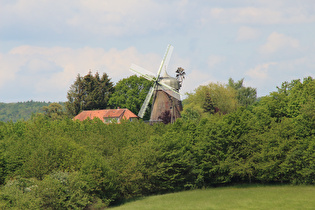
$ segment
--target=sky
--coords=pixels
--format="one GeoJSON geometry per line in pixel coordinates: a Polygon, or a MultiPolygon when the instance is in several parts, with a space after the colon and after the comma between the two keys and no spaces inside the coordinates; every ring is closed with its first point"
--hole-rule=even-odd
{"type": "Polygon", "coordinates": [[[107,73],[114,83],[133,74],[128,68],[134,63],[154,73],[158,71],[159,66],[168,44],[173,44],[174,50],[168,68],[168,74],[174,77],[177,67],[185,68],[186,74],[181,93],[192,93],[197,87],[211,82],[227,84],[229,77],[236,81],[244,78],[244,86],[256,88],[258,97],[268,95],[284,82],[307,77],[315,77],[315,0],[161,0],[0,0],[0,102],[42,101],[51,102],[67,101],[67,92],[78,75],[84,76],[89,72],[107,73]]]}

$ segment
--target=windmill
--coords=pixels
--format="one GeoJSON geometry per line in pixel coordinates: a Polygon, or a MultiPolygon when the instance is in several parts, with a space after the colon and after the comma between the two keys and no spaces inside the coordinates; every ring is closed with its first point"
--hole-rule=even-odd
{"type": "Polygon", "coordinates": [[[179,90],[181,86],[181,81],[168,75],[166,71],[174,47],[168,44],[165,54],[158,70],[157,75],[155,75],[149,71],[145,69],[134,64],[130,65],[130,70],[136,73],[150,81],[153,81],[153,85],[150,89],[142,106],[138,114],[138,116],[142,119],[151,99],[153,96],[151,112],[150,122],[159,121],[163,121],[165,124],[165,118],[170,118],[169,122],[173,122],[180,117],[180,111],[182,111],[182,105],[180,99],[180,95],[179,90]],[[161,76],[162,71],[163,71],[163,75],[161,76]]]}

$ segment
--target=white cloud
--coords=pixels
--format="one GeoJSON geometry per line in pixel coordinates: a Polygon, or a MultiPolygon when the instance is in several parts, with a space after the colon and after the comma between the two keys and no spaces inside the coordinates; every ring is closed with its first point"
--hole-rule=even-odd
{"type": "Polygon", "coordinates": [[[102,34],[112,36],[116,36],[140,34],[146,34],[150,32],[158,32],[162,30],[170,29],[172,27],[176,26],[176,22],[187,18],[187,14],[192,12],[189,9],[187,1],[180,0],[174,1],[137,0],[130,1],[122,0],[111,1],[95,0],[90,1],[81,1],[77,8],[82,12],[76,14],[66,22],[72,27],[80,27],[93,33],[102,34]]]}
{"type": "Polygon", "coordinates": [[[184,81],[183,82],[183,86],[181,92],[184,93],[190,93],[194,90],[199,86],[201,85],[205,85],[211,82],[216,82],[216,78],[207,72],[202,71],[197,69],[194,69],[188,73],[184,81]]]}
{"type": "Polygon", "coordinates": [[[280,50],[289,49],[295,49],[299,48],[300,45],[298,40],[280,33],[274,32],[267,38],[267,42],[263,45],[260,48],[260,52],[264,54],[269,54],[274,53],[280,50]]]}
{"type": "Polygon", "coordinates": [[[259,36],[259,32],[258,30],[251,27],[243,26],[239,28],[236,40],[239,41],[243,41],[255,39],[259,36]]]}
{"type": "Polygon", "coordinates": [[[22,60],[18,57],[13,56],[9,54],[1,54],[0,52],[0,64],[1,62],[0,71],[0,89],[4,87],[6,83],[15,79],[15,76],[18,71],[20,66],[21,66],[24,61],[22,60]]]}
{"type": "Polygon", "coordinates": [[[74,0],[66,1],[48,1],[26,0],[18,0],[18,1],[3,3],[0,2],[0,27],[3,26],[34,34],[40,29],[46,33],[67,34],[67,33],[81,35],[88,37],[92,35],[101,37],[104,36],[116,36],[138,34],[145,34],[151,31],[157,31],[171,26],[170,20],[185,17],[182,10],[178,9],[187,7],[185,2],[179,1],[161,3],[153,0],[139,0],[129,1],[121,0],[111,1],[95,0],[87,1],[83,0],[79,1],[74,0]]]}
{"type": "MultiPolygon", "coordinates": [[[[153,53],[141,54],[135,47],[130,47],[124,50],[110,49],[108,52],[100,48],[95,48],[85,47],[87,48],[74,49],[59,47],[48,48],[31,46],[21,46],[13,49],[8,54],[0,54],[0,63],[1,61],[0,71],[1,75],[0,80],[1,84],[0,91],[5,91],[5,84],[21,84],[26,85],[33,90],[33,95],[44,93],[50,94],[58,92],[64,96],[58,96],[58,100],[65,100],[66,93],[78,74],[85,75],[90,69],[94,74],[97,70],[101,74],[105,71],[114,82],[133,74],[129,70],[130,63],[135,63],[155,73],[164,54],[158,55],[153,53]]],[[[175,55],[173,66],[179,66],[177,62],[180,62],[182,67],[186,68],[188,61],[175,55]]],[[[48,98],[41,100],[53,100],[48,98]]]]}
{"type": "Polygon", "coordinates": [[[269,75],[268,73],[269,69],[270,66],[273,65],[278,64],[275,62],[272,62],[268,63],[260,64],[258,65],[246,72],[246,76],[247,74],[251,79],[258,80],[264,80],[268,79],[269,75]]]}
{"type": "Polygon", "coordinates": [[[275,75],[275,72],[271,70],[271,67],[277,65],[277,63],[275,62],[268,62],[270,63],[266,63],[260,64],[251,69],[244,73],[244,74],[249,77],[246,77],[245,82],[246,82],[246,86],[253,87],[257,89],[257,94],[260,98],[260,96],[268,95],[271,90],[276,88],[275,87],[279,84],[275,83],[277,72],[275,75]]]}
{"type": "Polygon", "coordinates": [[[226,23],[259,24],[274,24],[305,23],[310,23],[315,22],[315,15],[313,14],[313,10],[309,10],[309,5],[292,5],[280,4],[278,8],[274,6],[276,5],[266,7],[258,4],[254,6],[249,7],[243,6],[244,7],[225,8],[221,7],[211,8],[205,8],[203,15],[203,21],[211,21],[216,20],[220,22],[226,23]]]}
{"type": "Polygon", "coordinates": [[[131,1],[121,0],[112,1],[96,0],[43,1],[33,0],[0,1],[0,26],[13,29],[19,32],[26,32],[31,33],[35,37],[38,31],[47,34],[70,35],[82,36],[86,38],[92,35],[100,37],[107,36],[118,36],[140,34],[146,34],[163,30],[170,30],[179,26],[187,26],[187,28],[195,28],[198,22],[205,23],[210,21],[230,23],[254,24],[305,23],[315,23],[314,4],[301,0],[301,3],[282,1],[266,1],[270,3],[262,3],[265,1],[258,1],[247,3],[242,1],[238,3],[231,3],[235,7],[229,8],[225,6],[230,4],[222,3],[221,8],[219,3],[214,4],[195,2],[184,0],[168,1],[146,0],[135,0],[131,1]]]}
{"type": "Polygon", "coordinates": [[[0,2],[0,26],[8,26],[6,27],[14,26],[16,30],[20,30],[22,28],[30,27],[34,26],[28,30],[37,31],[40,29],[47,28],[54,30],[64,25],[64,21],[67,17],[73,15],[75,7],[61,1],[48,1],[26,0],[18,0],[16,1],[0,2]]]}

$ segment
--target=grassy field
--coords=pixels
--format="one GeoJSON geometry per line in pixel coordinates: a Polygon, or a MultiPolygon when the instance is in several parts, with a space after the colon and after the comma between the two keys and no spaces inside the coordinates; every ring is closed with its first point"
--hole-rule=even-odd
{"type": "Polygon", "coordinates": [[[238,209],[242,210],[247,209],[281,209],[285,210],[292,209],[315,209],[315,186],[239,186],[237,187],[225,187],[200,190],[187,191],[183,192],[141,198],[135,201],[129,202],[117,207],[109,208],[114,210],[133,209],[141,210],[148,209],[152,209],[156,210],[161,209],[176,209],[180,210],[187,209],[238,209]]]}

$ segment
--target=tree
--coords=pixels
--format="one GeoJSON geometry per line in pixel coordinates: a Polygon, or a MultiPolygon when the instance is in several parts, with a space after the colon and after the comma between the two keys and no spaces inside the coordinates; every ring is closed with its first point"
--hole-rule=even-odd
{"type": "Polygon", "coordinates": [[[212,100],[209,92],[207,92],[205,96],[205,99],[202,107],[204,110],[204,112],[209,112],[207,113],[213,114],[215,113],[217,109],[216,109],[212,100]]]}
{"type": "Polygon", "coordinates": [[[304,106],[311,110],[312,104],[314,102],[315,94],[315,80],[311,77],[306,77],[301,83],[300,79],[296,80],[292,80],[291,82],[283,82],[281,87],[277,87],[278,91],[274,91],[268,96],[262,97],[259,103],[267,109],[270,114],[271,118],[276,118],[276,121],[279,122],[286,117],[291,118],[295,118],[305,111],[304,106]]]}
{"type": "Polygon", "coordinates": [[[66,114],[63,109],[63,106],[60,104],[56,103],[52,103],[48,106],[45,106],[41,109],[44,111],[44,115],[54,120],[59,119],[65,118],[66,114]]]}
{"type": "Polygon", "coordinates": [[[110,79],[106,73],[103,73],[102,78],[97,72],[94,77],[90,71],[86,76],[82,77],[78,74],[75,82],[71,85],[70,89],[67,94],[68,101],[66,103],[66,109],[69,115],[73,116],[77,115],[80,111],[84,110],[105,109],[109,106],[108,102],[110,97],[114,91],[113,83],[110,80],[110,79]]]}
{"type": "Polygon", "coordinates": [[[236,98],[236,91],[232,88],[219,83],[210,83],[207,85],[199,86],[195,91],[195,93],[190,93],[185,100],[183,115],[186,115],[186,110],[193,110],[198,112],[200,116],[204,116],[204,115],[216,113],[225,114],[232,112],[236,110],[238,106],[238,102],[236,98]]]}
{"type": "MultiPolygon", "coordinates": [[[[152,83],[144,78],[134,75],[127,78],[125,78],[119,81],[115,86],[115,91],[111,97],[109,101],[110,106],[117,108],[119,107],[128,109],[134,113],[137,114],[139,111],[144,101],[149,90],[152,85],[152,83]]],[[[150,109],[147,109],[147,113],[144,117],[144,119],[148,119],[149,117],[150,109]]]]}
{"type": "Polygon", "coordinates": [[[255,88],[249,87],[245,87],[243,86],[244,78],[236,82],[231,78],[229,78],[228,85],[226,86],[231,87],[237,91],[237,97],[239,104],[243,106],[247,106],[252,104],[256,101],[257,97],[257,92],[255,88]]]}

